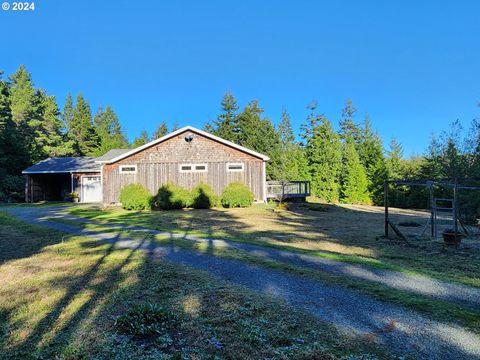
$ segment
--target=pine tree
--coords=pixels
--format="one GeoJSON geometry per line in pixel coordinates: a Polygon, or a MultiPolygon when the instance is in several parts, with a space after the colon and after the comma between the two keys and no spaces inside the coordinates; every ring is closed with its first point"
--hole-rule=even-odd
{"type": "Polygon", "coordinates": [[[136,148],[143,145],[147,144],[149,141],[149,136],[146,130],[144,129],[143,129],[138,137],[134,139],[134,140],[131,146],[132,148],[136,148]]]}
{"type": "Polygon", "coordinates": [[[24,65],[21,65],[17,71],[12,75],[10,76],[9,99],[10,107],[13,121],[19,134],[23,141],[26,151],[29,155],[30,158],[38,158],[38,154],[34,153],[36,151],[34,142],[35,134],[31,126],[31,122],[37,120],[38,112],[38,105],[36,93],[31,77],[24,65]]]}
{"type": "Polygon", "coordinates": [[[90,155],[95,151],[99,144],[98,141],[98,137],[92,122],[90,107],[81,94],[80,93],[77,97],[76,105],[73,118],[69,125],[68,133],[70,138],[73,142],[73,146],[74,156],[81,156],[90,155]]]}
{"type": "Polygon", "coordinates": [[[390,149],[388,153],[387,161],[388,171],[389,178],[394,179],[399,179],[403,177],[403,166],[402,162],[403,158],[403,148],[401,144],[397,142],[397,141],[394,137],[390,143],[390,149]]]}
{"type": "Polygon", "coordinates": [[[353,137],[347,137],[343,143],[342,160],[341,185],[341,201],[345,203],[356,204],[366,204],[370,203],[370,197],[368,191],[368,182],[364,167],[359,158],[353,137]]]}
{"type": "Polygon", "coordinates": [[[128,148],[128,142],[123,132],[117,116],[110,106],[107,106],[105,110],[101,107],[98,110],[94,118],[94,123],[95,131],[98,136],[99,142],[99,146],[91,154],[99,156],[113,149],[124,148],[128,148]]]}
{"type": "Polygon", "coordinates": [[[305,148],[311,180],[311,188],[312,194],[319,197],[328,202],[335,202],[339,200],[339,179],[341,167],[341,144],[338,134],[334,132],[333,128],[329,120],[323,115],[315,113],[316,107],[316,103],[312,103],[308,108],[312,111],[307,120],[307,124],[301,127],[303,132],[302,136],[305,142],[305,148]]]}
{"type": "Polygon", "coordinates": [[[36,119],[31,121],[30,124],[35,134],[35,145],[37,158],[31,159],[35,162],[51,156],[62,156],[71,151],[63,142],[62,129],[62,122],[60,118],[60,113],[56,102],[55,97],[46,95],[44,91],[40,90],[37,94],[38,101],[39,117],[36,119]]]}
{"type": "Polygon", "coordinates": [[[354,140],[355,144],[358,145],[361,141],[361,130],[358,125],[354,121],[354,115],[356,114],[357,110],[352,103],[351,99],[347,99],[344,107],[342,111],[342,117],[339,123],[340,127],[339,135],[342,140],[345,140],[350,137],[354,140]]]}
{"type": "Polygon", "coordinates": [[[168,129],[166,124],[165,121],[162,121],[157,129],[154,133],[152,139],[153,140],[158,139],[168,134],[168,129]]]}
{"type": "Polygon", "coordinates": [[[285,180],[309,180],[308,165],[306,160],[305,153],[298,143],[295,140],[295,136],[291,124],[290,117],[285,109],[282,113],[281,121],[278,128],[278,132],[280,140],[279,169],[279,174],[278,179],[285,180]]]}
{"type": "Polygon", "coordinates": [[[267,163],[267,179],[279,179],[280,173],[279,167],[280,147],[280,141],[279,136],[274,127],[270,119],[261,117],[263,111],[256,100],[250,102],[238,116],[238,129],[236,135],[236,142],[240,145],[256,151],[260,153],[268,155],[271,159],[267,163]]]}
{"type": "Polygon", "coordinates": [[[384,153],[383,144],[381,139],[378,133],[374,132],[371,126],[370,120],[367,114],[365,118],[364,125],[362,129],[360,141],[357,146],[357,150],[360,160],[365,168],[369,185],[369,192],[375,205],[383,205],[383,200],[384,182],[388,177],[388,171],[384,153]]]}
{"type": "Polygon", "coordinates": [[[75,111],[75,109],[72,97],[70,93],[68,93],[65,102],[62,114],[63,126],[65,134],[68,130],[73,119],[75,111]]]}
{"type": "Polygon", "coordinates": [[[180,129],[180,126],[178,120],[175,120],[172,128],[172,132],[176,131],[180,129]]]}
{"type": "Polygon", "coordinates": [[[215,135],[227,140],[234,142],[238,142],[238,135],[240,131],[238,121],[238,106],[236,100],[233,95],[228,91],[224,96],[221,102],[221,108],[222,112],[212,124],[207,125],[207,130],[215,135]]]}

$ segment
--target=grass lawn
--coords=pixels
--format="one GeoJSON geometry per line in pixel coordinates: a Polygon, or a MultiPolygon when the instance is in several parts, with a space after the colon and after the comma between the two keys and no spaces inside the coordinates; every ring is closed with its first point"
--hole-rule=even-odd
{"type": "MultiPolygon", "coordinates": [[[[478,239],[468,240],[469,246],[458,249],[448,248],[440,241],[413,240],[408,244],[400,240],[385,239],[381,237],[383,233],[383,208],[369,206],[348,206],[309,204],[292,204],[289,211],[275,211],[267,205],[263,205],[242,209],[185,210],[131,212],[116,208],[104,210],[90,207],[78,207],[70,210],[73,214],[101,221],[140,226],[159,230],[198,235],[243,242],[247,242],[294,251],[351,263],[363,264],[380,268],[420,274],[473,286],[480,287],[480,248],[478,239]]],[[[423,212],[391,209],[391,215],[401,222],[423,221],[427,215],[423,212]]]]}
{"type": "Polygon", "coordinates": [[[383,358],[389,358],[384,351],[374,344],[338,333],[331,327],[282,303],[240,288],[231,286],[203,272],[173,264],[148,258],[144,252],[115,248],[110,244],[103,244],[86,238],[69,236],[62,233],[26,224],[0,212],[0,335],[0,359],[114,359],[266,359],[328,359],[368,353],[383,358]]]}

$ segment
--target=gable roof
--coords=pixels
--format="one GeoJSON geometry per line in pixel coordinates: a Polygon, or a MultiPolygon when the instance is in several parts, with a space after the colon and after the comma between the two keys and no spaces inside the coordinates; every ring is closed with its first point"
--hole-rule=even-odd
{"type": "Polygon", "coordinates": [[[110,160],[123,154],[131,150],[132,149],[111,149],[103,155],[95,159],[96,162],[102,162],[110,160]]]}
{"type": "Polygon", "coordinates": [[[265,161],[269,160],[269,157],[265,155],[244,147],[227,140],[221,138],[199,129],[195,128],[191,126],[186,126],[162,137],[158,139],[152,141],[146,144],[131,150],[109,160],[101,161],[103,163],[111,164],[130,156],[150,147],[165,141],[187,131],[191,131],[208,138],[253,156],[261,159],[265,161]]]}
{"type": "Polygon", "coordinates": [[[48,158],[22,171],[23,174],[28,174],[55,173],[85,172],[100,172],[101,170],[100,165],[94,161],[97,159],[93,157],[51,157],[53,158],[48,158]]]}

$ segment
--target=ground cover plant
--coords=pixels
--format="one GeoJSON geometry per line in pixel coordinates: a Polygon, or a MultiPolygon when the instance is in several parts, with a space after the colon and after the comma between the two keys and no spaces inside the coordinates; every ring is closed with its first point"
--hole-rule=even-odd
{"type": "Polygon", "coordinates": [[[103,243],[86,238],[69,236],[60,232],[26,224],[0,212],[0,319],[0,359],[32,359],[49,358],[67,359],[110,358],[135,359],[204,359],[217,358],[243,359],[250,358],[307,359],[362,358],[362,354],[369,353],[371,357],[389,358],[387,354],[375,345],[353,337],[339,334],[331,327],[282,303],[241,288],[231,286],[203,272],[151,258],[146,252],[116,248],[114,244],[103,243]]]}

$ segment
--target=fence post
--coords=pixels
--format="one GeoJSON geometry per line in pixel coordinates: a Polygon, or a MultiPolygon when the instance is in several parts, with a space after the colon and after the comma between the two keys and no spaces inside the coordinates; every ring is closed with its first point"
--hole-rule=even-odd
{"type": "Polygon", "coordinates": [[[389,236],[389,216],[388,209],[389,203],[388,205],[389,200],[388,191],[389,190],[388,187],[389,187],[388,180],[384,180],[384,198],[385,216],[385,220],[384,218],[385,224],[385,230],[384,228],[385,234],[384,233],[385,238],[388,238],[389,236]]]}
{"type": "Polygon", "coordinates": [[[453,197],[453,218],[454,224],[455,240],[457,240],[458,225],[458,221],[457,220],[458,216],[457,212],[458,212],[457,206],[458,196],[458,180],[459,179],[455,178],[453,197]]]}

